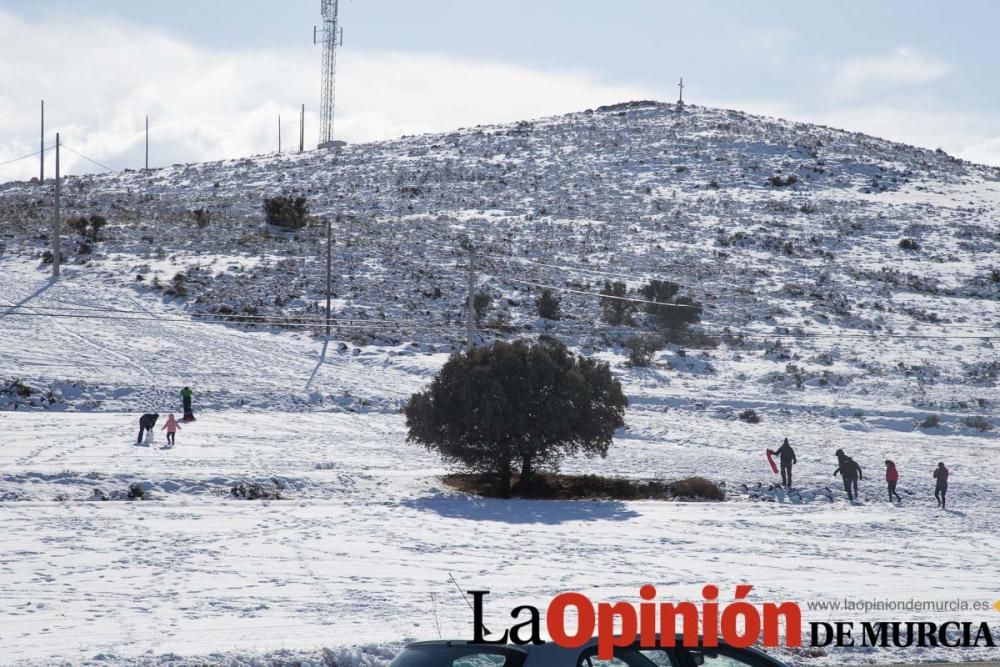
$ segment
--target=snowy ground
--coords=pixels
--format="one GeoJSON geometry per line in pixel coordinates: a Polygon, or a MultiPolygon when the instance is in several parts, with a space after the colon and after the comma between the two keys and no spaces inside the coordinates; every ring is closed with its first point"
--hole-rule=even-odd
{"type": "MultiPolygon", "coordinates": [[[[130,414],[2,413],[4,487],[18,489],[27,499],[4,504],[1,529],[8,538],[0,574],[6,603],[1,614],[6,659],[158,653],[207,653],[221,648],[264,649],[436,637],[430,597],[435,594],[445,635],[467,636],[469,614],[448,584],[449,571],[466,585],[493,589],[497,613],[522,602],[542,605],[555,591],[583,590],[597,599],[634,598],[639,585],[650,580],[672,595],[696,599],[702,582],[717,582],[728,591],[738,581],[753,582],[761,599],[910,598],[979,600],[996,593],[988,587],[1000,545],[995,513],[1000,484],[975,480],[983,447],[956,441],[920,442],[881,432],[854,446],[865,460],[893,455],[905,473],[928,475],[934,460],[945,449],[955,474],[951,511],[935,511],[926,480],[906,479],[902,507],[883,502],[880,482],[864,482],[865,504],[852,507],[836,492],[833,502],[791,503],[540,502],[475,500],[442,490],[433,477],[442,471],[435,458],[407,444],[401,419],[394,415],[209,413],[180,433],[177,448],[133,447],[130,414]],[[279,479],[288,500],[263,502],[232,500],[227,493],[235,480],[279,479]],[[85,502],[93,488],[122,489],[136,480],[151,490],[153,501],[85,502]]],[[[638,474],[637,462],[669,475],[693,465],[703,448],[680,443],[694,434],[670,417],[636,414],[608,460],[598,465],[576,464],[571,469],[638,474]]],[[[829,450],[817,444],[800,446],[802,487],[819,488],[831,483],[829,450]]],[[[732,480],[746,477],[745,468],[731,460],[716,476],[732,480]]],[[[766,429],[755,437],[772,442],[781,432],[766,429]]]]}
{"type": "MultiPolygon", "coordinates": [[[[720,504],[647,502],[549,502],[476,500],[443,490],[436,478],[444,470],[436,457],[406,442],[403,419],[384,398],[399,399],[424,383],[445,355],[395,354],[395,349],[330,354],[315,372],[322,343],[293,334],[246,333],[233,327],[204,323],[142,322],[140,329],[101,320],[34,320],[10,317],[0,349],[0,376],[47,373],[129,391],[60,410],[0,412],[0,477],[2,549],[0,635],[5,661],[100,660],[380,643],[437,636],[431,595],[445,636],[467,636],[469,613],[447,580],[450,571],[465,585],[492,589],[497,613],[527,601],[541,606],[558,590],[583,590],[595,599],[634,598],[642,582],[656,583],[673,598],[696,598],[703,582],[717,582],[726,592],[739,581],[752,581],[759,599],[788,598],[802,601],[845,598],[989,599],[1000,543],[995,514],[1000,481],[984,461],[996,461],[998,440],[990,434],[944,429],[926,435],[912,426],[920,414],[879,400],[841,405],[842,417],[814,405],[756,399],[720,386],[694,406],[690,388],[653,380],[654,371],[619,370],[633,405],[606,461],[572,461],[567,471],[675,478],[699,472],[727,483],[733,500],[720,504]],[[207,396],[198,421],[179,432],[176,449],[135,446],[137,412],[171,409],[175,389],[183,380],[207,396]],[[774,483],[761,452],[787,435],[798,446],[800,499],[769,493],[777,502],[754,501],[740,486],[774,483]],[[848,505],[831,475],[837,446],[854,453],[874,481],[863,482],[864,504],[848,505]],[[281,485],[287,500],[257,502],[232,499],[228,488],[245,479],[281,485]],[[944,457],[954,473],[950,511],[935,510],[929,471],[944,457]],[[886,456],[896,460],[903,474],[903,506],[883,502],[880,463],[886,456]],[[135,481],[152,493],[149,502],[90,501],[94,488],[122,492],[135,481]],[[731,410],[754,404],[767,416],[756,426],[733,419],[731,410]],[[324,401],[344,393],[383,398],[382,407],[324,401]],[[309,383],[323,389],[309,411],[294,403],[309,401],[309,383]]],[[[90,282],[70,275],[32,298],[36,307],[54,300],[85,304],[90,282]]],[[[31,266],[7,261],[2,274],[4,294],[36,293],[31,266]]],[[[939,656],[912,651],[896,655],[834,654],[829,659],[931,659],[939,656]]],[[[126,293],[106,288],[101,298],[113,304],[126,293]]],[[[138,304],[155,311],[164,305],[148,299],[138,304]]],[[[988,649],[961,657],[989,659],[988,649]]]]}

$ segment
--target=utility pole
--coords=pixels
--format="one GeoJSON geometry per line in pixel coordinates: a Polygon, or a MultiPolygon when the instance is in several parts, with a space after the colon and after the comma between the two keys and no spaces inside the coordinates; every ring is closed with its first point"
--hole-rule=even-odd
{"type": "Polygon", "coordinates": [[[149,120],[148,115],[145,118],[145,171],[149,171],[149,120]]]}
{"type": "Polygon", "coordinates": [[[475,275],[475,254],[474,250],[470,245],[468,288],[468,306],[467,329],[467,352],[471,353],[474,347],[475,323],[475,299],[474,295],[475,275]]]}
{"type": "Polygon", "coordinates": [[[45,134],[45,109],[44,100],[41,100],[41,121],[40,144],[40,167],[39,184],[44,183],[44,165],[45,143],[44,132],[45,134]]]}
{"type": "Polygon", "coordinates": [[[278,155],[280,155],[282,150],[281,123],[281,116],[279,113],[278,118],[278,155]]]}
{"type": "MultiPolygon", "coordinates": [[[[331,305],[332,283],[332,228],[330,219],[327,217],[327,250],[326,273],[326,336],[328,340],[331,333],[331,305]]],[[[337,217],[338,223],[341,219],[341,214],[338,212],[337,217]]]]}
{"type": "Polygon", "coordinates": [[[300,116],[300,131],[299,136],[300,140],[299,145],[299,151],[300,153],[304,152],[304,129],[305,107],[304,102],[301,107],[300,116]]]}
{"type": "Polygon", "coordinates": [[[60,274],[61,252],[61,245],[60,236],[61,232],[60,207],[60,134],[56,133],[55,156],[55,185],[54,208],[53,233],[52,249],[53,259],[53,269],[52,278],[58,278],[60,274]]]}

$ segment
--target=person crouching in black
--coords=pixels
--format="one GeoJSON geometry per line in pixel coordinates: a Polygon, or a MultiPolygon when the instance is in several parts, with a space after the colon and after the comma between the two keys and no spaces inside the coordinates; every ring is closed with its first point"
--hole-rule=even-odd
{"type": "Polygon", "coordinates": [[[151,433],[159,417],[159,414],[151,413],[143,414],[139,421],[139,430],[137,440],[137,446],[141,444],[145,433],[151,433]]]}

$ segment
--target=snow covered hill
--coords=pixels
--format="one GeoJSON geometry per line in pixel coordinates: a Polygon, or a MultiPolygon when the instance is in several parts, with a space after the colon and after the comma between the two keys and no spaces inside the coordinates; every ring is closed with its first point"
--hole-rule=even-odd
{"type": "MultiPolygon", "coordinates": [[[[67,179],[63,188],[66,216],[101,214],[110,221],[97,243],[68,231],[63,279],[51,284],[42,257],[50,232],[51,184],[11,183],[0,186],[0,531],[18,537],[3,550],[0,579],[8,604],[0,614],[2,660],[120,662],[188,655],[393,642],[437,636],[429,604],[433,592],[446,634],[466,635],[467,616],[446,575],[494,590],[498,601],[541,605],[558,590],[583,589],[595,598],[634,598],[640,584],[653,580],[677,597],[696,596],[701,584],[753,581],[757,595],[804,601],[844,597],[981,598],[998,550],[997,327],[1000,321],[1000,170],[857,134],[716,109],[633,103],[554,118],[305,153],[67,179]],[[567,470],[637,477],[707,475],[727,485],[729,503],[562,503],[474,500],[442,488],[440,460],[406,441],[400,407],[464,341],[469,242],[476,247],[477,291],[492,296],[477,332],[479,342],[549,334],[611,363],[632,404],[607,461],[570,461],[567,470]],[[643,313],[631,327],[603,325],[598,290],[616,279],[635,289],[652,278],[672,280],[705,306],[701,329],[717,343],[704,349],[667,344],[647,369],[627,365],[626,340],[656,332],[643,313]],[[194,386],[200,420],[181,431],[174,450],[134,446],[139,413],[178,411],[177,390],[194,386]],[[293,234],[264,226],[261,200],[281,193],[306,196],[315,222],[293,234]],[[762,452],[788,436],[800,455],[796,495],[777,491],[762,452]],[[864,505],[849,505],[831,475],[840,446],[865,467],[864,505]],[[322,336],[327,228],[332,224],[335,333],[327,344],[322,336]],[[953,470],[952,512],[935,511],[929,470],[941,459],[953,470]],[[882,501],[881,464],[894,458],[903,474],[904,504],[882,501]],[[242,480],[281,490],[284,500],[237,501],[229,490],[242,480]],[[562,297],[563,320],[541,320],[534,305],[544,285],[562,297]],[[123,493],[134,483],[152,495],[149,502],[91,502],[95,490],[123,493]],[[738,418],[746,409],[759,415],[759,424],[738,418]]],[[[817,657],[813,662],[885,660],[886,654],[857,651],[817,657]]],[[[890,657],[907,661],[940,657],[912,649],[890,657]]]]}

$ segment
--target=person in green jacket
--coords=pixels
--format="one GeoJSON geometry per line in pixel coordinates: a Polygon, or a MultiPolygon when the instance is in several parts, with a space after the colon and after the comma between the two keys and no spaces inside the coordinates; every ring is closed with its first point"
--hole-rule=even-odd
{"type": "Polygon", "coordinates": [[[193,393],[189,386],[185,386],[180,393],[182,399],[184,416],[182,417],[186,421],[194,421],[195,419],[192,408],[192,403],[193,393]]]}

